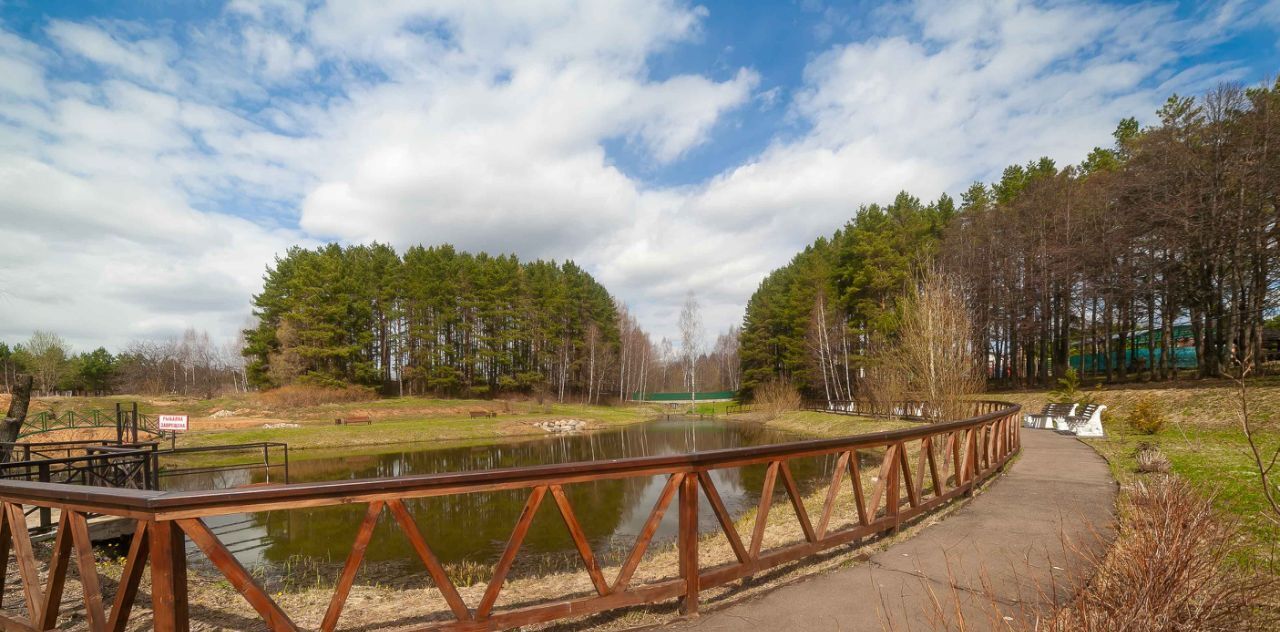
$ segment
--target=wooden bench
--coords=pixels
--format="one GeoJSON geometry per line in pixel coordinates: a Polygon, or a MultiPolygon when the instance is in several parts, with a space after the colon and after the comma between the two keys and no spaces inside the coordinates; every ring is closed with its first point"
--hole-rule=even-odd
{"type": "Polygon", "coordinates": [[[372,423],[372,418],[368,415],[355,415],[347,417],[340,417],[335,419],[335,425],[345,425],[364,424],[368,425],[372,423]]]}
{"type": "Polygon", "coordinates": [[[470,418],[494,418],[498,416],[497,412],[491,411],[470,411],[470,418]]]}

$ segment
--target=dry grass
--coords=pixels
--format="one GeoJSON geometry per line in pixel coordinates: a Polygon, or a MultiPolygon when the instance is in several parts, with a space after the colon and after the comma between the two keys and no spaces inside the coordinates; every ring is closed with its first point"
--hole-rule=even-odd
{"type": "Polygon", "coordinates": [[[259,399],[267,406],[274,408],[296,408],[328,404],[362,402],[378,399],[378,395],[373,389],[357,386],[332,387],[298,384],[294,384],[259,393],[259,399]]]}
{"type": "Polygon", "coordinates": [[[1274,599],[1279,586],[1273,578],[1246,573],[1229,564],[1228,558],[1239,543],[1237,523],[1214,510],[1211,499],[1200,496],[1183,479],[1164,476],[1149,482],[1139,482],[1130,490],[1118,541],[1104,558],[1095,560],[1097,574],[1075,604],[1058,612],[1047,629],[1062,631],[1155,632],[1273,630],[1280,620],[1268,600],[1274,599]]]}
{"type": "Polygon", "coordinates": [[[764,413],[768,419],[776,419],[784,413],[797,410],[802,406],[803,400],[798,390],[786,377],[773,377],[756,388],[754,392],[754,398],[755,410],[764,413]]]}
{"type": "MultiPolygon", "coordinates": [[[[1202,380],[1183,379],[1175,382],[1158,382],[1092,386],[1085,389],[1091,398],[1108,406],[1107,414],[1118,420],[1124,420],[1141,400],[1148,397],[1160,402],[1171,426],[1176,427],[1183,425],[1205,428],[1238,428],[1239,395],[1236,383],[1226,379],[1202,380]]],[[[1261,424],[1280,423],[1280,376],[1254,377],[1248,380],[1251,412],[1261,424]]],[[[1028,411],[1037,411],[1053,397],[1047,390],[1028,390],[1024,391],[1002,391],[987,394],[989,398],[1020,403],[1028,411]]],[[[1093,377],[1085,376],[1085,382],[1093,381],[1093,377]]]]}
{"type": "MultiPolygon", "coordinates": [[[[940,595],[926,586],[933,599],[926,615],[935,630],[955,631],[988,630],[1075,632],[1214,632],[1275,630],[1280,621],[1276,592],[1280,585],[1275,578],[1242,570],[1229,559],[1241,543],[1236,522],[1213,509],[1212,499],[1201,496],[1185,481],[1175,476],[1160,476],[1150,481],[1139,481],[1129,489],[1122,510],[1120,532],[1114,545],[1100,554],[1075,542],[1064,542],[1064,547],[1086,562],[1093,578],[1069,603],[1046,616],[1003,605],[984,577],[980,588],[981,613],[968,610],[959,588],[940,595]]],[[[1055,603],[1063,586],[1035,586],[1041,603],[1055,603]]]]}
{"type": "Polygon", "coordinates": [[[1156,447],[1152,445],[1145,445],[1140,447],[1135,456],[1137,464],[1137,471],[1140,473],[1157,473],[1166,474],[1170,472],[1171,468],[1171,463],[1168,457],[1156,447]]]}

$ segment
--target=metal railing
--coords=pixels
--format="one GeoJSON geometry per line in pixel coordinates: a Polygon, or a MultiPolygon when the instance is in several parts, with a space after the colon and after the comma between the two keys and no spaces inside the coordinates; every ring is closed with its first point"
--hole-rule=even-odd
{"type": "Polygon", "coordinates": [[[673,455],[376,479],[319,482],[207,492],[163,492],[89,488],[47,483],[0,481],[0,500],[6,520],[4,545],[12,544],[26,601],[25,618],[3,614],[5,628],[42,630],[57,627],[68,556],[80,563],[89,629],[120,630],[127,624],[145,565],[151,568],[152,627],[163,632],[189,629],[185,540],[191,540],[272,630],[297,630],[294,621],[208,527],[207,518],[250,512],[359,503],[367,508],[319,629],[335,630],[379,516],[388,511],[444,597],[450,619],[429,624],[425,629],[497,630],[675,599],[686,614],[698,611],[701,592],[828,549],[888,533],[974,490],[983,480],[997,473],[1019,450],[1019,405],[974,401],[966,419],[856,436],[673,455]],[[473,606],[464,602],[403,501],[414,498],[491,492],[497,490],[528,490],[528,498],[481,598],[473,606]],[[549,498],[554,503],[569,532],[594,588],[591,594],[529,605],[497,608],[498,599],[538,508],[549,498]],[[579,523],[563,486],[582,482],[656,476],[665,481],[659,497],[614,579],[608,581],[579,523]],[[84,524],[86,512],[123,516],[138,521],[112,607],[104,605],[84,524]],[[766,467],[752,534],[744,538],[721,498],[710,472],[750,465],[766,467]],[[666,511],[674,504],[678,517],[679,575],[636,585],[632,582],[666,511]],[[43,582],[21,519],[25,507],[60,508],[60,525],[48,582],[43,582]],[[836,463],[821,513],[810,517],[789,464],[793,459],[831,457],[836,463]],[[707,567],[699,564],[699,497],[703,494],[733,552],[733,562],[707,567]],[[785,489],[804,539],[765,550],[764,531],[777,485],[785,489]],[[847,525],[831,528],[836,499],[846,477],[852,488],[858,515],[847,525]],[[869,453],[882,457],[870,494],[865,491],[861,459],[869,453]]]}

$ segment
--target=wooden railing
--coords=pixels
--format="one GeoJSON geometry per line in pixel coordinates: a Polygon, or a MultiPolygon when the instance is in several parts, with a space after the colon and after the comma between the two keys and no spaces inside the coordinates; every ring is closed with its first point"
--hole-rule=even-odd
{"type": "Polygon", "coordinates": [[[951,417],[955,411],[969,415],[979,415],[999,411],[1006,403],[989,401],[965,401],[945,403],[916,400],[881,402],[866,400],[806,400],[802,405],[803,410],[808,410],[866,417],[893,417],[912,420],[929,420],[951,417]]]}
{"type": "Polygon", "coordinates": [[[154,492],[23,482],[0,482],[4,521],[0,525],[0,552],[14,551],[26,606],[23,616],[0,615],[0,628],[41,631],[57,627],[68,560],[75,559],[84,589],[85,615],[90,630],[123,631],[133,607],[145,565],[151,568],[152,628],[165,632],[189,629],[185,541],[190,539],[272,630],[298,630],[291,618],[209,529],[206,518],[238,513],[359,503],[367,508],[319,629],[335,630],[379,516],[388,511],[441,593],[451,619],[432,623],[423,629],[494,630],[591,614],[621,607],[678,599],[683,613],[697,613],[701,592],[828,549],[895,531],[899,526],[972,491],[980,482],[996,473],[1019,449],[1018,405],[975,401],[968,419],[858,436],[676,455],[365,480],[323,482],[207,492],[154,492]],[[463,601],[406,505],[406,499],[527,488],[528,498],[481,598],[472,606],[463,601]],[[495,607],[538,508],[550,498],[567,527],[594,589],[589,595],[526,606],[495,607]],[[588,481],[661,476],[666,482],[635,542],[612,581],[606,578],[563,487],[588,481]],[[124,516],[138,521],[118,586],[108,611],[99,582],[85,520],[86,512],[124,516]],[[712,471],[751,465],[765,465],[763,486],[751,535],[740,534],[713,481],[712,471]],[[679,575],[635,586],[633,581],[664,515],[674,502],[678,516],[679,575]],[[831,457],[836,461],[820,516],[810,517],[789,464],[793,459],[831,457]],[[60,508],[60,523],[45,583],[23,521],[24,507],[60,508]],[[733,561],[710,567],[699,565],[700,488],[733,552],[733,561]],[[803,535],[799,541],[764,550],[765,527],[777,485],[787,494],[803,535]],[[857,515],[848,526],[832,529],[833,510],[845,477],[850,481],[857,515]],[[861,455],[883,454],[870,494],[864,489],[861,455]]]}

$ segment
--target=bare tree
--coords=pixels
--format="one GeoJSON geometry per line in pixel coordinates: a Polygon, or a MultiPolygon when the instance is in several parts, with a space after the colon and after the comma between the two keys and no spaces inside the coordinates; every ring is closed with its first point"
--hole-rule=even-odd
{"type": "Polygon", "coordinates": [[[681,333],[681,353],[686,371],[685,380],[691,394],[691,398],[696,400],[697,384],[697,363],[701,350],[704,333],[699,304],[693,292],[689,291],[687,295],[679,317],[678,325],[681,333]]]}
{"type": "Polygon", "coordinates": [[[69,348],[65,341],[55,333],[44,331],[35,331],[24,347],[30,358],[31,367],[34,371],[36,381],[40,391],[47,394],[56,388],[64,373],[68,364],[69,348]]]}
{"type": "Polygon", "coordinates": [[[1254,468],[1258,474],[1264,497],[1270,509],[1274,514],[1273,521],[1280,526],[1280,486],[1273,478],[1277,464],[1280,463],[1280,445],[1266,447],[1262,438],[1263,430],[1259,421],[1254,418],[1250,410],[1250,402],[1247,381],[1253,362],[1246,358],[1236,363],[1233,379],[1236,384],[1242,432],[1249,446],[1254,468]]]}
{"type": "Polygon", "coordinates": [[[926,416],[936,420],[954,418],[963,412],[957,404],[962,397],[982,391],[984,384],[975,343],[972,319],[957,280],[945,273],[934,272],[925,276],[914,290],[907,293],[901,301],[901,325],[897,343],[888,347],[882,365],[895,368],[902,376],[909,395],[927,402],[926,416]]]}

